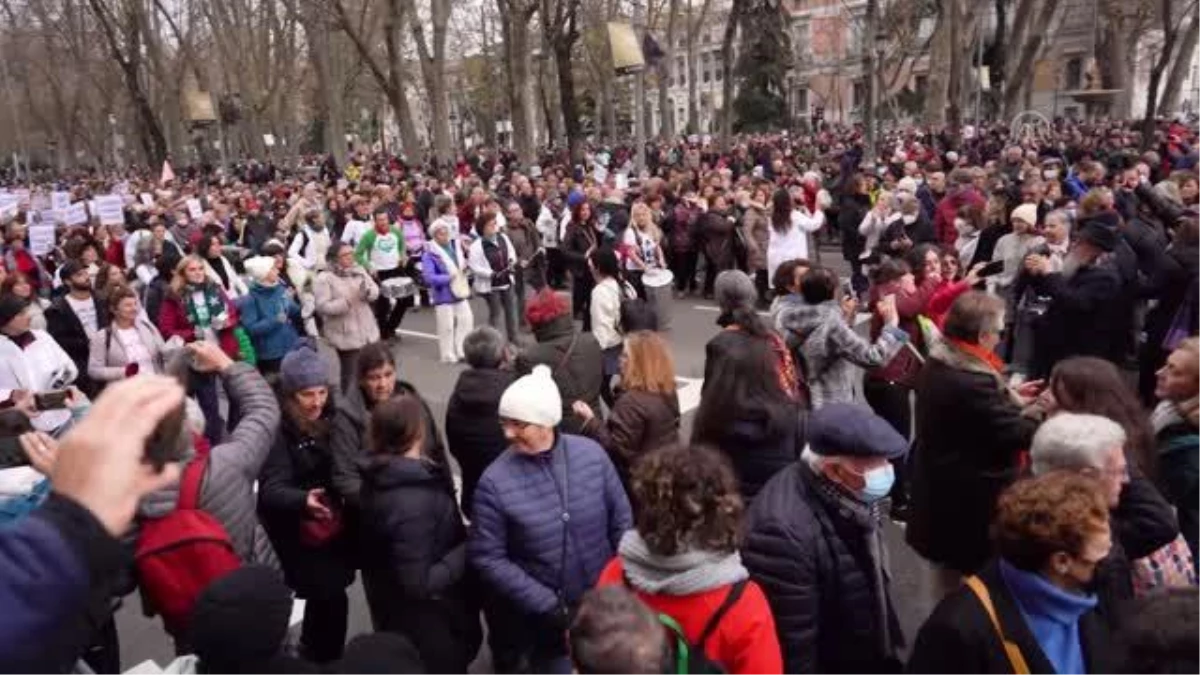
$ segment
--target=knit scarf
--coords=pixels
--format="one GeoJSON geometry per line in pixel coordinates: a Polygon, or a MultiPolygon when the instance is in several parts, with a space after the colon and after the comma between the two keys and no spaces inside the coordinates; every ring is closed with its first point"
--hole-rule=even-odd
{"type": "Polygon", "coordinates": [[[729,585],[750,577],[737,552],[727,553],[713,551],[691,550],[669,556],[661,556],[653,553],[637,531],[631,529],[624,533],[618,547],[618,554],[621,559],[624,572],[631,586],[646,593],[679,596],[694,594],[729,585]]]}
{"type": "Polygon", "coordinates": [[[189,323],[195,328],[206,329],[210,326],[213,318],[225,313],[226,309],[223,299],[211,284],[206,283],[198,285],[187,284],[182,293],[189,323]],[[204,307],[196,307],[194,295],[197,292],[203,292],[205,300],[204,307]]]}
{"type": "MultiPolygon", "coordinates": [[[[876,529],[881,521],[880,501],[867,504],[853,497],[847,490],[826,477],[821,473],[815,470],[806,462],[802,465],[802,470],[808,473],[810,478],[810,484],[819,498],[825,503],[840,514],[865,529],[876,529]]],[[[812,453],[807,448],[805,453],[812,453]]]]}
{"type": "Polygon", "coordinates": [[[998,374],[1003,374],[1004,362],[993,352],[984,348],[979,345],[951,338],[946,339],[957,349],[981,361],[989,366],[998,374]]]}

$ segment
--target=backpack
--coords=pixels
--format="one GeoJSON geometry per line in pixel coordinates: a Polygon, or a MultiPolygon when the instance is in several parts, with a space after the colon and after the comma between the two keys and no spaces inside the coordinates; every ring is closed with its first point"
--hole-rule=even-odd
{"type": "Polygon", "coordinates": [[[241,562],[225,529],[218,520],[198,507],[201,482],[208,465],[208,453],[202,453],[185,468],[180,483],[179,497],[176,509],[162,517],[143,522],[135,551],[135,567],[144,602],[162,616],[166,630],[177,639],[186,635],[191,613],[201,593],[214,581],[241,566],[241,562]]]}
{"type": "Polygon", "coordinates": [[[658,613],[659,620],[670,632],[675,643],[674,650],[676,667],[674,672],[680,675],[696,673],[703,674],[716,674],[728,672],[723,665],[710,659],[705,652],[705,644],[719,625],[724,616],[738,601],[743,594],[748,581],[744,579],[733,584],[725,598],[706,623],[696,642],[689,642],[680,624],[672,617],[664,613],[658,613]]]}

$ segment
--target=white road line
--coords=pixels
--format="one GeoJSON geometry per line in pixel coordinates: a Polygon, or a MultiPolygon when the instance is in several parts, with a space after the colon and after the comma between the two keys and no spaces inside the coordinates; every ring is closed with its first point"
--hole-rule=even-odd
{"type": "Polygon", "coordinates": [[[676,376],[676,379],[679,384],[677,391],[681,414],[685,414],[699,406],[701,395],[701,390],[704,382],[703,378],[689,378],[676,376]]]}
{"type": "MultiPolygon", "coordinates": [[[[720,308],[712,305],[693,305],[693,309],[716,313],[720,313],[720,308]]],[[[770,311],[758,311],[757,313],[761,316],[771,316],[770,311]]]]}
{"type": "Polygon", "coordinates": [[[290,627],[298,625],[303,619],[306,601],[302,599],[293,599],[293,604],[289,622],[290,627]]]}
{"type": "Polygon", "coordinates": [[[430,340],[437,340],[437,335],[434,334],[410,330],[400,328],[395,332],[401,335],[430,340]]]}

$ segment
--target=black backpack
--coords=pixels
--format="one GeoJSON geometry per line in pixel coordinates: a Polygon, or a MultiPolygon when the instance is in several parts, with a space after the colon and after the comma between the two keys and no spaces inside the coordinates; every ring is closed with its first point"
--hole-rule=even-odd
{"type": "Polygon", "coordinates": [[[695,643],[688,641],[680,624],[672,617],[664,613],[657,613],[659,620],[671,634],[674,641],[674,659],[676,666],[674,672],[679,675],[694,674],[719,674],[728,672],[722,665],[710,659],[705,653],[704,649],[707,641],[719,625],[724,616],[738,601],[743,594],[748,581],[744,579],[733,584],[724,600],[708,620],[695,643]]]}

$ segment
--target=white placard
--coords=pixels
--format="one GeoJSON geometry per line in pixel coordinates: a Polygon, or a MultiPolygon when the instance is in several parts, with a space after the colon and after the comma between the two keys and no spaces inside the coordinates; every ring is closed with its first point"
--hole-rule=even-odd
{"type": "Polygon", "coordinates": [[[6,202],[0,204],[0,221],[10,221],[16,218],[19,210],[18,205],[15,200],[6,202]]]}
{"type": "Polygon", "coordinates": [[[30,252],[36,256],[41,256],[49,253],[54,249],[56,241],[56,228],[53,222],[47,224],[43,223],[29,226],[28,231],[30,252]]]}
{"type": "Polygon", "coordinates": [[[187,209],[191,218],[197,220],[201,218],[203,214],[203,210],[199,198],[189,198],[186,202],[187,209]]]}
{"type": "Polygon", "coordinates": [[[276,140],[274,134],[263,134],[263,138],[264,144],[268,147],[274,147],[276,144],[276,140]]]}
{"type": "Polygon", "coordinates": [[[71,203],[71,197],[70,192],[64,191],[56,191],[51,194],[51,208],[56,211],[62,211],[67,209],[71,203]]]}
{"type": "Polygon", "coordinates": [[[615,175],[615,185],[616,189],[623,191],[628,190],[629,185],[629,181],[628,174],[620,173],[615,175]]]}
{"type": "Polygon", "coordinates": [[[120,195],[102,195],[93,200],[95,207],[92,213],[99,218],[101,225],[120,224],[124,223],[123,201],[120,195]]]}
{"type": "Polygon", "coordinates": [[[154,203],[154,199],[152,195],[148,193],[141,193],[139,196],[141,203],[147,206],[152,206],[154,203]]]}
{"type": "Polygon", "coordinates": [[[68,226],[82,225],[88,223],[88,213],[85,204],[81,202],[71,205],[61,213],[60,219],[68,226]]]}
{"type": "Polygon", "coordinates": [[[593,171],[593,176],[597,182],[602,184],[606,182],[608,177],[608,169],[601,165],[596,165],[593,171]]]}

